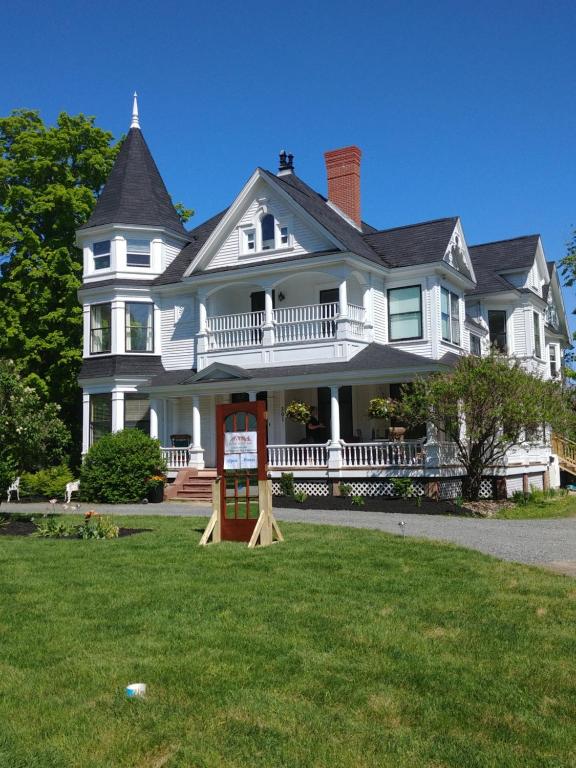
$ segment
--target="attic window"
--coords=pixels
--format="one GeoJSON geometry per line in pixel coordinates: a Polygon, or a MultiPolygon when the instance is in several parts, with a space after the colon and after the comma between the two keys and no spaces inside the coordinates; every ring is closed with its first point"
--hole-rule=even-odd
{"type": "Polygon", "coordinates": [[[261,234],[262,250],[271,250],[275,248],[275,222],[273,214],[266,214],[261,221],[261,234]]]}
{"type": "Polygon", "coordinates": [[[95,242],[93,245],[94,269],[96,270],[108,268],[110,267],[110,240],[105,241],[95,242]]]}
{"type": "Polygon", "coordinates": [[[287,245],[289,241],[289,234],[287,225],[280,228],[281,238],[281,244],[283,245],[287,245]]]}
{"type": "Polygon", "coordinates": [[[256,236],[255,230],[249,230],[245,233],[246,241],[246,250],[251,251],[255,251],[255,234],[256,236]]]}
{"type": "Polygon", "coordinates": [[[150,241],[138,239],[127,239],[127,267],[150,267],[150,241]]]}

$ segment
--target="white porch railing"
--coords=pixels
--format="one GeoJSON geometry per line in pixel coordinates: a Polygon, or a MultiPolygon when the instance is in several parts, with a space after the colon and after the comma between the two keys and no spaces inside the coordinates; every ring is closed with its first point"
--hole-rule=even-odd
{"type": "Polygon", "coordinates": [[[207,318],[207,327],[209,338],[209,346],[213,349],[223,349],[256,346],[260,344],[262,336],[261,327],[264,321],[264,311],[212,316],[207,318]]]}
{"type": "Polygon", "coordinates": [[[422,441],[391,441],[389,442],[355,443],[344,443],[342,447],[342,463],[344,467],[389,466],[423,466],[425,459],[425,449],[422,441]]]}
{"type": "Polygon", "coordinates": [[[328,459],[328,450],[326,445],[322,444],[290,444],[286,445],[268,445],[268,468],[297,467],[309,468],[316,467],[326,467],[328,459]]]}
{"type": "Polygon", "coordinates": [[[187,448],[161,447],[162,456],[170,470],[185,468],[189,466],[189,452],[187,448]]]}
{"type": "Polygon", "coordinates": [[[364,334],[365,312],[364,307],[352,304],[348,304],[348,314],[350,325],[350,329],[353,335],[359,338],[362,338],[364,334]]]}
{"type": "Polygon", "coordinates": [[[335,322],[339,309],[338,301],[332,303],[308,305],[280,308],[274,310],[275,337],[277,342],[296,342],[334,338],[336,334],[336,326],[335,322]]]}

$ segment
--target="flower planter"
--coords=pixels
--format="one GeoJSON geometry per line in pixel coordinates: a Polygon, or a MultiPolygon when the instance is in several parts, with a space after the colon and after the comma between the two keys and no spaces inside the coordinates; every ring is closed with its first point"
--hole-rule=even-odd
{"type": "Polygon", "coordinates": [[[159,503],[163,502],[164,498],[164,484],[159,484],[149,488],[147,495],[148,501],[150,503],[159,503]]]}

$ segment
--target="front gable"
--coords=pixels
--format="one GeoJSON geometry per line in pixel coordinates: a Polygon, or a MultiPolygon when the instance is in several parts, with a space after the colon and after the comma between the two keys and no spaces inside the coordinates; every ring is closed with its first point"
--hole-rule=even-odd
{"type": "Polygon", "coordinates": [[[458,219],[444,255],[443,260],[455,269],[470,279],[476,281],[471,259],[464,235],[460,219],[458,219]]]}
{"type": "Polygon", "coordinates": [[[338,240],[313,218],[278,185],[258,169],[253,175],[199,252],[183,277],[189,276],[195,272],[234,267],[246,264],[261,263],[325,251],[346,250],[338,240]]]}

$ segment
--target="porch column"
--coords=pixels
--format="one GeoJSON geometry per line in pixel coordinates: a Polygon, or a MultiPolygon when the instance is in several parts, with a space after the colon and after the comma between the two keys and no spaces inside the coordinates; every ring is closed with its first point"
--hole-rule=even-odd
{"type": "Polygon", "coordinates": [[[339,386],[331,386],[331,440],[328,449],[328,467],[332,469],[339,469],[342,465],[342,455],[340,439],[340,420],[339,397],[339,386]]]}
{"type": "Polygon", "coordinates": [[[339,285],[339,310],[337,320],[336,338],[347,338],[349,335],[349,320],[348,316],[349,312],[348,308],[347,285],[346,279],[342,279],[339,285]]]}
{"type": "Polygon", "coordinates": [[[272,288],[266,286],[265,291],[265,310],[262,340],[264,346],[270,346],[274,344],[275,340],[273,320],[273,297],[272,288]]]}
{"type": "Polygon", "coordinates": [[[438,431],[436,427],[428,421],[426,427],[426,443],[424,451],[425,455],[425,467],[438,467],[440,462],[440,446],[438,440],[438,431]]]}
{"type": "Polygon", "coordinates": [[[90,446],[90,395],[86,393],[83,393],[83,407],[82,430],[82,454],[84,455],[88,450],[90,446]]]}
{"type": "Polygon", "coordinates": [[[124,391],[112,390],[112,432],[117,432],[124,429],[124,391]]]}
{"type": "Polygon", "coordinates": [[[365,340],[370,342],[374,341],[374,322],[373,299],[372,277],[369,273],[367,281],[364,286],[363,295],[364,321],[364,335],[365,340]]]}
{"type": "Polygon", "coordinates": [[[206,353],[208,349],[208,336],[207,313],[207,303],[206,295],[202,292],[198,292],[198,306],[199,328],[197,336],[198,370],[206,366],[206,362],[203,358],[203,353],[206,353]]]}
{"type": "Polygon", "coordinates": [[[248,392],[249,402],[255,402],[257,398],[257,392],[252,390],[248,392]]]}
{"type": "Polygon", "coordinates": [[[157,399],[150,399],[150,437],[154,439],[159,439],[159,417],[160,401],[157,399]]]}
{"type": "Polygon", "coordinates": [[[200,401],[199,395],[192,395],[192,445],[189,450],[189,465],[199,469],[204,467],[204,450],[201,444],[201,424],[200,401]]]}

